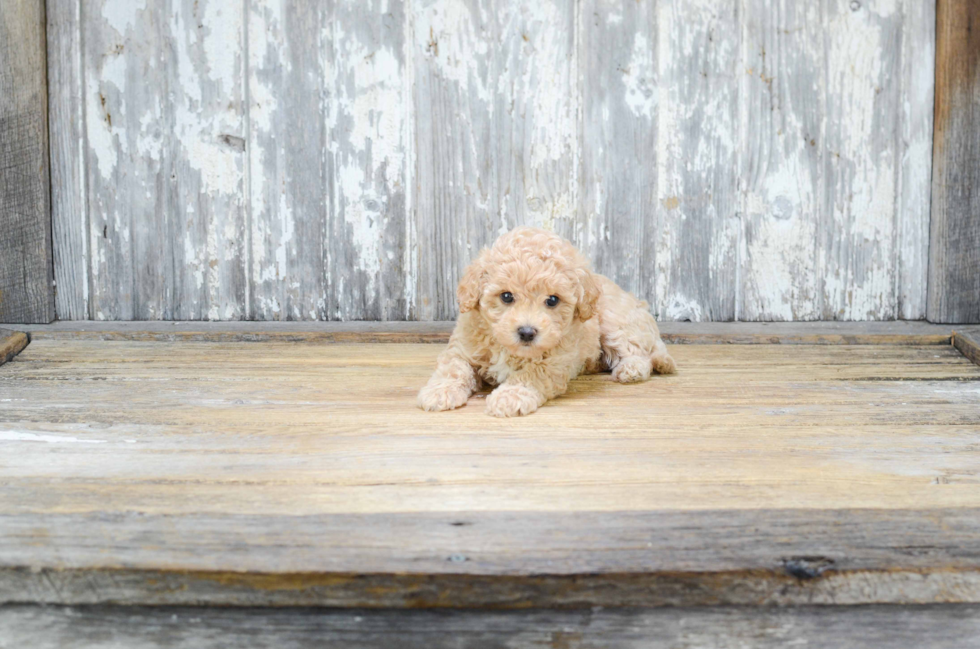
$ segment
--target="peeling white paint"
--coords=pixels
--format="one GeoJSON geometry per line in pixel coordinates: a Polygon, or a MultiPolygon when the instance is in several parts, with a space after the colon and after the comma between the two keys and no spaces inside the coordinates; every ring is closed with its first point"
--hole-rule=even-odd
{"type": "Polygon", "coordinates": [[[126,34],[127,30],[136,23],[137,15],[146,9],[146,0],[104,0],[101,14],[106,23],[117,32],[122,35],[126,34]]]}
{"type": "Polygon", "coordinates": [[[622,71],[626,91],[625,102],[634,115],[653,119],[658,103],[658,88],[657,77],[654,66],[655,57],[653,48],[647,35],[637,30],[634,38],[632,55],[627,69],[622,71]]]}
{"type": "MultiPolygon", "coordinates": [[[[87,165],[89,259],[94,318],[119,319],[135,301],[142,316],[163,317],[172,298],[198,317],[234,319],[248,311],[234,285],[245,274],[259,317],[356,317],[400,297],[408,314],[437,314],[452,279],[441,276],[499,231],[530,222],[577,237],[666,317],[713,318],[688,264],[693,229],[703,223],[712,243],[700,252],[715,292],[733,263],[741,316],[749,319],[922,317],[924,309],[931,161],[934,8],[897,0],[822,5],[743,3],[737,11],[719,0],[665,0],[653,6],[620,5],[594,18],[553,0],[505,4],[444,0],[406,4],[344,0],[324,9],[301,45],[292,41],[306,26],[284,23],[290,5],[279,0],[250,0],[243,5],[201,0],[198,11],[175,5],[166,17],[142,0],[106,0],[99,10],[82,15],[89,24],[81,97],[87,165]],[[298,208],[289,173],[296,153],[285,135],[298,103],[284,92],[284,76],[305,56],[323,68],[310,89],[321,94],[326,149],[301,162],[323,172],[322,185],[309,187],[328,210],[321,249],[299,240],[313,216],[298,208]],[[173,248],[185,296],[115,295],[132,284],[116,274],[138,267],[147,236],[158,236],[163,218],[174,219],[179,239],[160,243],[173,248]],[[437,176],[419,160],[436,143],[418,140],[416,105],[444,111],[433,135],[454,160],[436,159],[437,176]],[[434,242],[424,241],[433,198],[454,201],[439,226],[444,246],[458,246],[453,259],[422,263],[434,242]],[[599,33],[620,37],[615,54],[590,52],[599,33]],[[405,267],[397,295],[387,295],[394,263],[405,267]],[[345,277],[334,277],[324,267],[353,256],[345,277]],[[585,79],[602,78],[608,86],[598,100],[585,79]],[[308,290],[316,282],[327,285],[336,302],[308,290]],[[593,78],[584,74],[597,59],[610,68],[593,78]],[[143,26],[162,23],[151,39],[139,39],[143,26]],[[732,201],[718,199],[729,185],[738,187],[732,201]],[[652,237],[624,247],[619,237],[652,237]],[[403,201],[408,217],[396,212],[395,197],[403,201]]],[[[176,291],[167,278],[159,291],[176,291]]]]}

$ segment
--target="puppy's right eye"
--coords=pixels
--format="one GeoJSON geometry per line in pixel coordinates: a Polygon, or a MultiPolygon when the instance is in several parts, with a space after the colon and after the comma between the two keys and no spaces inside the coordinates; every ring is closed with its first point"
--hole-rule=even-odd
{"type": "Polygon", "coordinates": [[[512,293],[508,292],[503,292],[500,297],[502,302],[509,304],[514,301],[514,297],[512,293]]]}

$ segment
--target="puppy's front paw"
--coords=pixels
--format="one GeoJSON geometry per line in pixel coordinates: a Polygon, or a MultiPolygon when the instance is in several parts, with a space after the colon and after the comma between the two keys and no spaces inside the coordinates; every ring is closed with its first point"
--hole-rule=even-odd
{"type": "Polygon", "coordinates": [[[417,402],[420,408],[427,411],[441,411],[454,409],[466,405],[470,394],[467,389],[457,384],[449,383],[438,383],[436,384],[428,384],[420,390],[417,402]]]}
{"type": "Polygon", "coordinates": [[[649,358],[640,356],[629,356],[621,359],[612,372],[612,379],[621,383],[631,383],[643,381],[649,378],[651,373],[651,361],[649,358]]]}
{"type": "Polygon", "coordinates": [[[542,401],[537,392],[527,387],[519,385],[501,385],[488,396],[486,402],[486,412],[492,416],[501,417],[507,417],[527,415],[536,411],[542,401]]]}

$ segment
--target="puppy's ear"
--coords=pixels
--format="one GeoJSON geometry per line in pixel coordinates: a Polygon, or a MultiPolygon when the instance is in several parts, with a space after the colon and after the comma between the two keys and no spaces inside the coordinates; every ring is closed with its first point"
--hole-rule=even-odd
{"type": "Polygon", "coordinates": [[[466,269],[457,289],[457,297],[460,313],[464,313],[478,307],[479,301],[482,293],[487,270],[486,266],[487,250],[483,250],[480,254],[466,269]]]}
{"type": "Polygon", "coordinates": [[[578,271],[580,291],[579,289],[578,301],[575,308],[575,314],[578,319],[584,321],[588,320],[595,315],[597,308],[597,304],[601,294],[598,284],[593,273],[587,269],[582,269],[578,271]]]}

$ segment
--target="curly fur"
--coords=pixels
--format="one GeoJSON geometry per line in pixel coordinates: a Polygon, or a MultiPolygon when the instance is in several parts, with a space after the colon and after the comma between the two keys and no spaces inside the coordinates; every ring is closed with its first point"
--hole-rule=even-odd
{"type": "Polygon", "coordinates": [[[448,346],[438,357],[436,370],[417,398],[419,407],[432,412],[465,406],[470,395],[485,383],[497,386],[486,400],[486,411],[493,416],[530,415],[548,400],[566,392],[569,381],[580,374],[611,370],[613,379],[625,383],[647,380],[653,372],[667,374],[675,372],[675,365],[659,335],[657,326],[645,304],[604,276],[592,272],[586,258],[564,239],[540,228],[520,227],[500,237],[491,249],[484,249],[463,275],[457,293],[461,313],[448,346]],[[517,329],[530,326],[537,332],[532,342],[522,341],[517,329]],[[550,295],[559,297],[558,304],[550,308],[546,303],[550,295]],[[515,297],[509,305],[500,297],[507,291],[515,297]]]}

